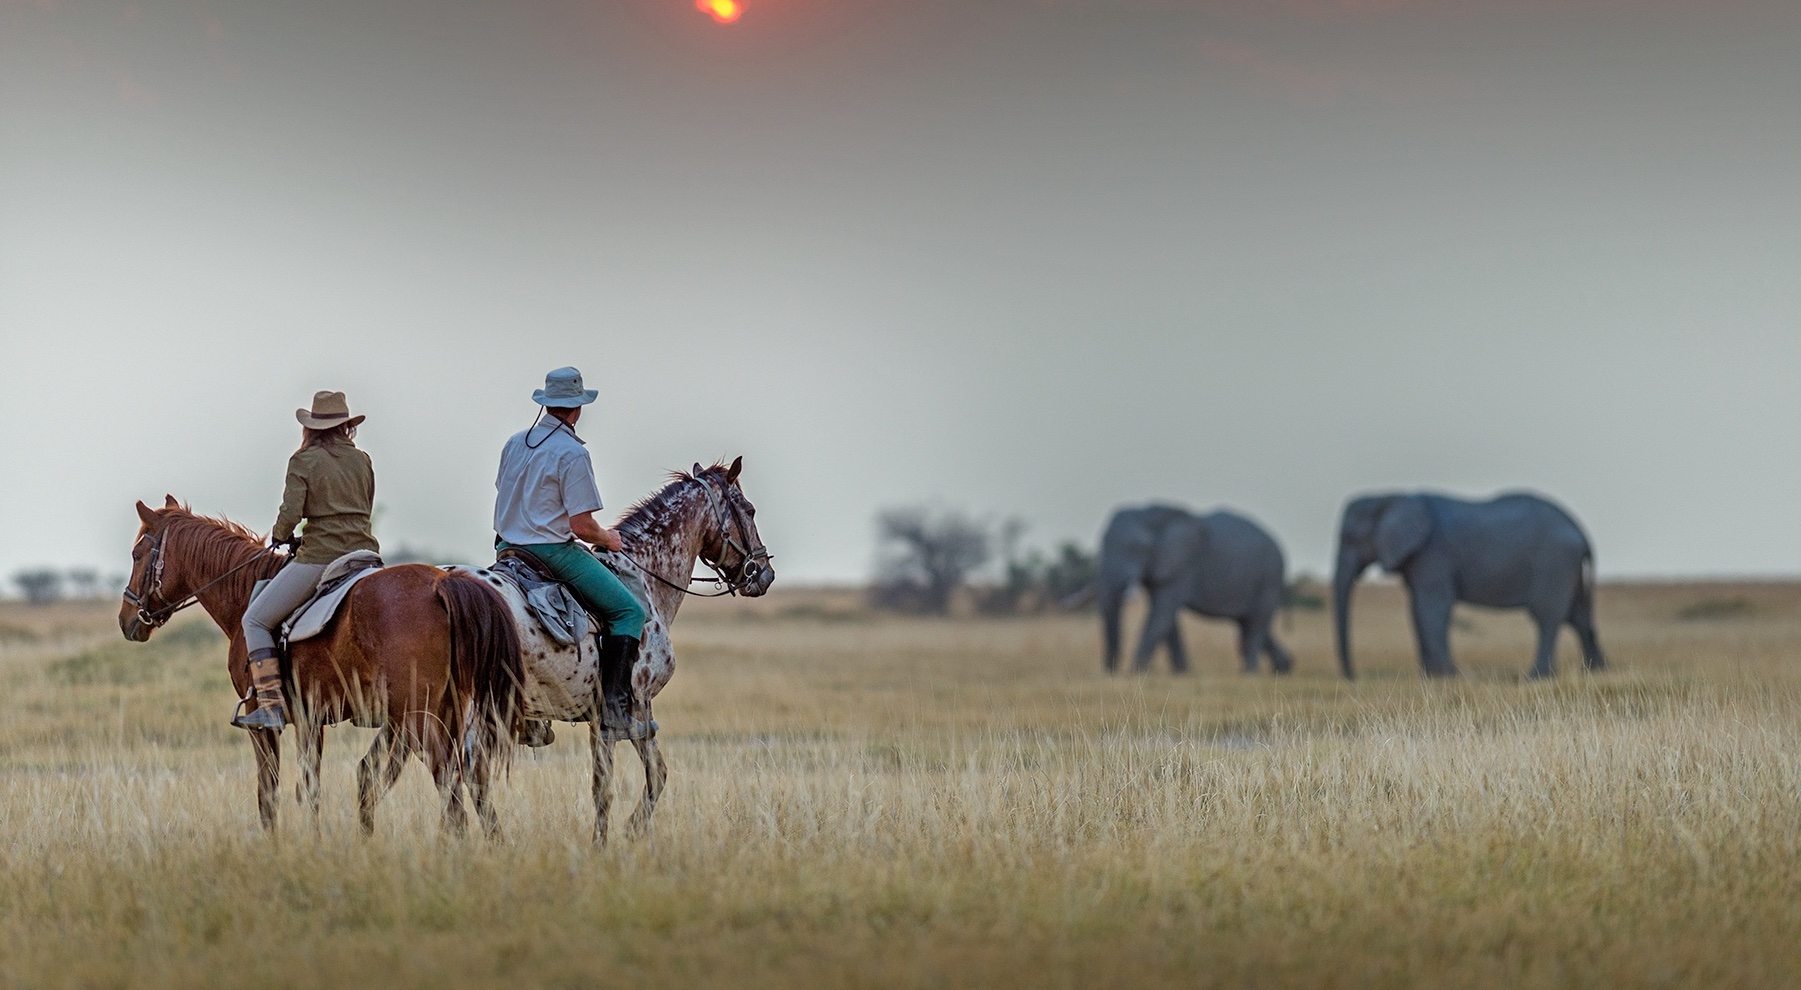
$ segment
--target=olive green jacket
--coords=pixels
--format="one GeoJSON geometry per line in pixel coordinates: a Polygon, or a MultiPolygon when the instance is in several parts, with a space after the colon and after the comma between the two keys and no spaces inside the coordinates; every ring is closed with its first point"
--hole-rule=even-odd
{"type": "Polygon", "coordinates": [[[337,441],[316,445],[297,451],[289,460],[283,501],[271,537],[278,542],[292,537],[302,518],[306,523],[296,561],[305,564],[326,564],[354,550],[364,549],[379,552],[379,545],[372,532],[371,517],[374,501],[374,474],[369,456],[348,441],[337,441]]]}

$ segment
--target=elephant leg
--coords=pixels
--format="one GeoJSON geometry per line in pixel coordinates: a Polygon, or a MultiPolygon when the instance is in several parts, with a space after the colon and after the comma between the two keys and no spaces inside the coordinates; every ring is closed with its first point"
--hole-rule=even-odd
{"type": "Polygon", "coordinates": [[[1534,665],[1529,676],[1533,679],[1547,679],[1555,676],[1556,659],[1555,654],[1557,636],[1562,623],[1555,620],[1547,621],[1537,618],[1538,638],[1534,665]]]}
{"type": "Polygon", "coordinates": [[[1449,592],[1436,589],[1410,588],[1410,603],[1423,672],[1429,677],[1454,677],[1459,674],[1452,659],[1449,641],[1450,624],[1454,598],[1449,592]]]}
{"type": "Polygon", "coordinates": [[[1177,673],[1187,673],[1189,669],[1189,662],[1181,629],[1179,618],[1170,625],[1168,636],[1165,641],[1169,656],[1172,672],[1177,673]]]}
{"type": "Polygon", "coordinates": [[[1607,666],[1605,657],[1598,639],[1592,616],[1583,614],[1580,618],[1572,618],[1570,623],[1579,639],[1583,653],[1584,665],[1587,670],[1596,671],[1604,670],[1607,666]]]}
{"type": "Polygon", "coordinates": [[[1158,588],[1150,590],[1151,605],[1135,650],[1133,668],[1134,672],[1143,672],[1149,669],[1153,652],[1158,645],[1166,642],[1177,622],[1180,608],[1179,596],[1171,588],[1158,588]]]}
{"type": "Polygon", "coordinates": [[[1277,639],[1273,630],[1273,616],[1265,618],[1263,626],[1264,632],[1263,648],[1270,661],[1274,673],[1284,676],[1293,672],[1293,658],[1277,639]]]}
{"type": "Polygon", "coordinates": [[[1578,637],[1581,645],[1585,668],[1591,671],[1605,670],[1606,661],[1599,642],[1593,615],[1592,591],[1584,590],[1574,604],[1568,621],[1578,637]]]}
{"type": "Polygon", "coordinates": [[[1241,672],[1247,674],[1255,674],[1258,670],[1258,659],[1263,650],[1263,635],[1255,616],[1236,620],[1239,633],[1239,645],[1241,657],[1241,672]]]}

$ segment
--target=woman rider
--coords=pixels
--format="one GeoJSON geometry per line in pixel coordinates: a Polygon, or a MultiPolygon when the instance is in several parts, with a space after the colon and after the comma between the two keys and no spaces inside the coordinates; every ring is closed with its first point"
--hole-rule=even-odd
{"type": "Polygon", "coordinates": [[[231,720],[240,728],[281,730],[287,720],[274,630],[314,594],[327,564],[355,550],[380,551],[370,521],[374,498],[374,477],[370,457],[354,445],[355,432],[365,416],[351,416],[343,392],[320,391],[314,395],[312,408],[295,411],[303,430],[302,446],[289,458],[283,501],[271,536],[271,546],[287,543],[293,551],[297,526],[306,521],[297,552],[252,602],[241,621],[257,706],[231,720]]]}

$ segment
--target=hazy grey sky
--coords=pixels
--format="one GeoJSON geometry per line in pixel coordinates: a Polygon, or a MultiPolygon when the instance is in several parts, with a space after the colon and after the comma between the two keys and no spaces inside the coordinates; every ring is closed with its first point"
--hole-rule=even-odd
{"type": "Polygon", "coordinates": [[[875,508],[926,500],[1031,519],[1035,539],[1093,538],[1113,505],[1156,497],[1241,507],[1273,528],[1297,568],[1323,569],[1342,499],[1370,487],[1539,488],[1574,508],[1594,536],[1603,575],[1801,573],[1801,3],[1631,0],[748,0],[737,24],[718,26],[684,0],[307,0],[0,0],[0,578],[38,562],[124,568],[137,500],[176,496],[266,529],[298,431],[291,412],[320,387],[348,390],[377,468],[382,537],[475,559],[488,547],[496,452],[533,414],[528,395],[551,366],[577,364],[603,397],[584,425],[610,506],[621,508],[691,461],[745,454],[745,485],[784,580],[858,579],[868,571],[875,508]]]}

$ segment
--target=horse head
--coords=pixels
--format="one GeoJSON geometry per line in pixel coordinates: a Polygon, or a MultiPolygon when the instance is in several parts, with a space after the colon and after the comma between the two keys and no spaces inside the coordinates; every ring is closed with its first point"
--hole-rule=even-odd
{"type": "Polygon", "coordinates": [[[755,521],[755,507],[744,494],[739,484],[743,461],[740,455],[728,466],[719,464],[704,468],[696,462],[690,476],[704,487],[711,511],[711,527],[701,546],[701,557],[738,594],[754,597],[767,593],[775,578],[770,555],[760,538],[755,521]]]}
{"type": "Polygon", "coordinates": [[[169,495],[162,509],[152,509],[140,501],[136,505],[141,524],[132,552],[132,568],[119,611],[119,624],[125,639],[143,643],[178,611],[197,603],[229,609],[246,605],[253,582],[278,570],[283,558],[273,557],[256,535],[232,521],[195,515],[169,495]]]}
{"type": "Polygon", "coordinates": [[[180,512],[180,505],[172,495],[166,495],[165,507],[155,511],[140,500],[135,504],[141,523],[131,554],[132,566],[119,611],[119,624],[125,639],[135,642],[145,642],[161,624],[155,617],[171,600],[166,597],[173,583],[183,579],[182,574],[171,575],[164,549],[166,522],[172,510],[180,512]]]}

